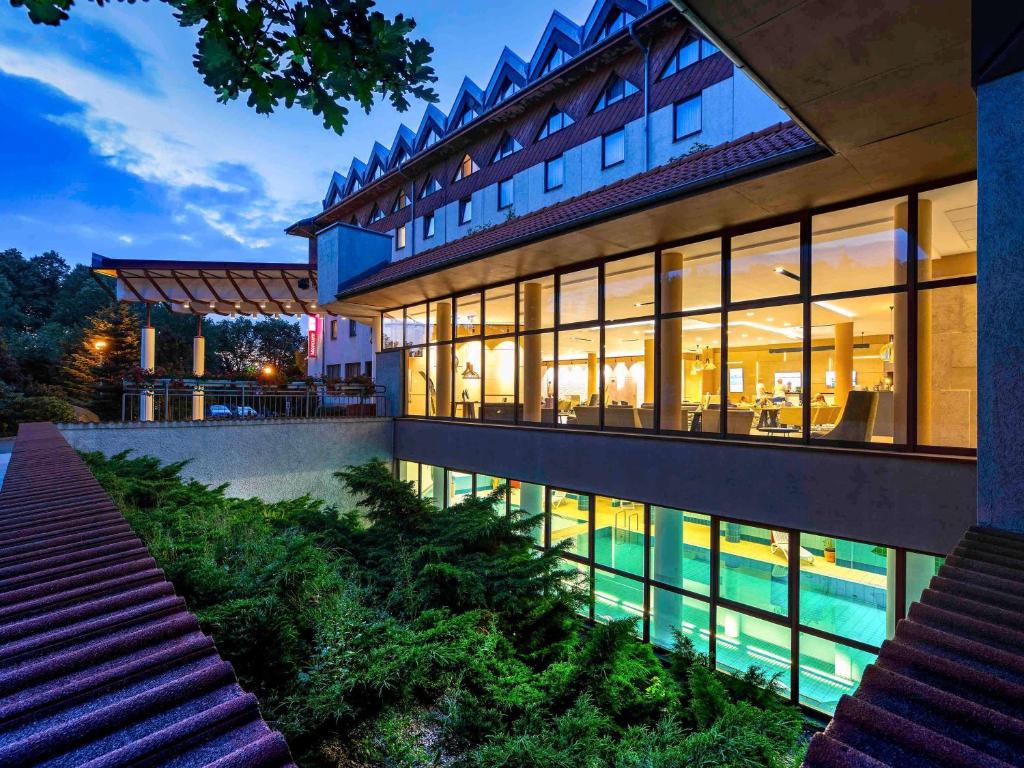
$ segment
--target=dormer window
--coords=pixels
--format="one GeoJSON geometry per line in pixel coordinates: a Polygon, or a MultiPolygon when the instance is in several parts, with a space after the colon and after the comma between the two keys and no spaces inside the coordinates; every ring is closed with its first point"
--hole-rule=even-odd
{"type": "Polygon", "coordinates": [[[440,185],[434,177],[430,177],[425,183],[420,192],[419,198],[422,199],[438,191],[441,189],[440,185]]]}
{"type": "Polygon", "coordinates": [[[407,155],[404,149],[399,149],[396,153],[395,157],[394,162],[395,167],[399,167],[407,160],[407,155]]]}
{"type": "Polygon", "coordinates": [[[498,146],[492,162],[497,162],[509,156],[522,149],[520,143],[509,134],[505,134],[498,146]]]}
{"type": "Polygon", "coordinates": [[[540,75],[544,76],[566,63],[570,57],[562,48],[555,47],[551,52],[540,71],[540,75]]]}
{"type": "Polygon", "coordinates": [[[383,175],[383,170],[381,166],[377,165],[374,170],[371,176],[371,181],[379,180],[383,175]]]}
{"type": "Polygon", "coordinates": [[[374,223],[384,218],[384,213],[379,207],[375,205],[372,211],[370,216],[369,223],[374,223]]]}
{"type": "Polygon", "coordinates": [[[338,190],[335,186],[331,191],[327,203],[327,207],[330,207],[336,204],[340,200],[340,195],[338,190]]]}
{"type": "Polygon", "coordinates": [[[638,92],[638,88],[629,81],[624,79],[617,74],[613,74],[606,85],[593,110],[595,113],[624,99],[629,96],[638,92]]]}
{"type": "Polygon", "coordinates": [[[467,107],[461,114],[456,124],[457,127],[463,127],[469,124],[472,120],[476,118],[477,114],[473,108],[467,107]]]}
{"type": "Polygon", "coordinates": [[[479,169],[478,165],[473,160],[468,153],[463,158],[459,165],[454,181],[459,181],[471,175],[479,169]]]}
{"type": "Polygon", "coordinates": [[[439,139],[438,134],[431,128],[427,133],[425,139],[423,143],[423,148],[427,148],[435,144],[439,139]]]}
{"type": "Polygon", "coordinates": [[[698,40],[694,39],[681,43],[661,74],[660,79],[664,79],[692,65],[699,61],[719,52],[717,47],[705,39],[698,40]]]}
{"type": "Polygon", "coordinates": [[[409,198],[404,188],[399,191],[392,209],[392,213],[400,211],[409,205],[409,198]]]}
{"type": "Polygon", "coordinates": [[[571,117],[557,108],[553,108],[541,129],[538,136],[538,140],[543,139],[573,124],[573,121],[571,117]]]}
{"type": "Polygon", "coordinates": [[[361,188],[361,184],[358,178],[353,180],[351,188],[351,192],[356,192],[361,188]]]}
{"type": "Polygon", "coordinates": [[[618,32],[634,21],[635,17],[628,12],[616,7],[610,11],[601,28],[597,39],[602,40],[618,32]]]}
{"type": "Polygon", "coordinates": [[[519,87],[515,82],[510,79],[506,79],[503,85],[499,91],[496,100],[496,104],[504,101],[519,91],[519,87]]]}

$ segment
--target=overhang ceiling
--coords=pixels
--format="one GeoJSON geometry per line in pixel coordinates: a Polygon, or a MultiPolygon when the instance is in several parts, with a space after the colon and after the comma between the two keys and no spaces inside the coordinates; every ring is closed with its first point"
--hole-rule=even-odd
{"type": "Polygon", "coordinates": [[[785,108],[832,152],[829,156],[743,178],[602,223],[347,298],[337,309],[354,313],[389,308],[594,258],[712,232],[723,228],[925,182],[971,173],[976,169],[976,102],[971,82],[969,0],[888,0],[882,4],[833,0],[692,0],[681,8],[784,104],[785,108]]]}

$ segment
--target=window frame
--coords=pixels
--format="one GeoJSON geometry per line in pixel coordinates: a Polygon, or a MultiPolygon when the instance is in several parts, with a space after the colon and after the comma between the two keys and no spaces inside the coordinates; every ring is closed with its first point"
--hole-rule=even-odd
{"type": "Polygon", "coordinates": [[[511,208],[514,204],[514,176],[510,176],[497,182],[497,208],[499,211],[511,208]],[[509,191],[509,198],[506,204],[502,205],[502,189],[507,183],[509,191]]]}
{"type": "Polygon", "coordinates": [[[423,240],[432,239],[435,235],[436,229],[435,212],[431,212],[423,215],[423,240]]]}
{"type": "Polygon", "coordinates": [[[601,140],[602,170],[607,170],[624,164],[626,159],[626,146],[625,127],[620,128],[602,135],[601,140]],[[621,157],[613,162],[609,162],[607,153],[608,147],[608,140],[616,136],[621,138],[621,157]]]}
{"type": "Polygon", "coordinates": [[[565,179],[565,172],[564,153],[545,161],[544,166],[544,193],[551,192],[564,187],[565,179]],[[561,178],[558,184],[551,185],[551,168],[555,167],[556,163],[560,169],[560,174],[561,178]]]}
{"type": "Polygon", "coordinates": [[[700,134],[703,130],[703,97],[702,92],[690,97],[673,103],[673,143],[679,142],[696,135],[700,134]],[[696,130],[680,135],[679,116],[679,111],[682,106],[693,102],[697,102],[697,116],[698,127],[696,130]]]}
{"type": "Polygon", "coordinates": [[[407,244],[407,229],[408,223],[396,227],[395,234],[395,250],[403,250],[407,244]]]}
{"type": "Polygon", "coordinates": [[[472,196],[468,196],[458,200],[458,222],[460,226],[462,226],[470,224],[472,220],[472,196]]]}

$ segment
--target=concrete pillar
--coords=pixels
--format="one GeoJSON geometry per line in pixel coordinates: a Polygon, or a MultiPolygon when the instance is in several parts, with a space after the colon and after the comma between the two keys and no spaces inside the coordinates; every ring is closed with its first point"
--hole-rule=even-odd
{"type": "Polygon", "coordinates": [[[653,403],[655,386],[654,372],[655,368],[654,362],[655,358],[655,347],[653,334],[648,333],[644,337],[644,374],[643,403],[653,403]]]}
{"type": "MultiPolygon", "coordinates": [[[[662,320],[659,330],[659,386],[660,425],[664,429],[681,430],[685,427],[682,417],[682,319],[662,320]]],[[[662,252],[658,285],[662,313],[681,311],[683,306],[683,255],[680,251],[662,252]]]]}
{"type": "Polygon", "coordinates": [[[375,313],[372,320],[371,327],[371,338],[372,348],[375,354],[376,353],[381,351],[382,335],[382,317],[380,313],[375,313]]]}
{"type": "MultiPolygon", "coordinates": [[[[193,340],[193,358],[192,371],[194,376],[201,377],[205,371],[205,339],[202,334],[202,317],[198,316],[196,334],[193,340]]],[[[192,394],[192,420],[203,420],[205,412],[205,395],[203,386],[196,386],[192,394]]]]}
{"type": "MultiPolygon", "coordinates": [[[[933,382],[932,325],[932,291],[919,291],[917,295],[918,309],[917,348],[917,443],[923,445],[934,444],[933,436],[935,415],[932,406],[932,394],[935,387],[933,382]]],[[[931,279],[933,251],[931,220],[931,200],[920,200],[918,208],[918,237],[917,266],[919,282],[931,279]]]]}
{"type": "Polygon", "coordinates": [[[439,343],[433,350],[437,357],[435,375],[437,416],[448,417],[452,416],[452,349],[451,345],[452,331],[451,302],[440,302],[436,304],[435,331],[436,338],[439,343]]]}
{"type": "MultiPolygon", "coordinates": [[[[651,575],[653,579],[669,584],[681,586],[683,582],[682,561],[683,517],[680,511],[652,505],[650,509],[653,529],[654,558],[651,575]]],[[[652,611],[658,627],[663,631],[679,628],[682,620],[682,596],[663,590],[655,590],[653,597],[652,611]]]]}
{"type": "Polygon", "coordinates": [[[978,132],[978,271],[977,298],[978,316],[978,442],[977,455],[979,524],[1024,533],[1024,449],[1020,440],[1024,432],[1024,405],[1021,398],[1021,372],[1024,368],[1024,315],[1020,302],[1024,292],[1024,272],[1021,268],[1021,255],[1024,251],[1024,189],[1020,171],[1024,158],[1024,71],[1019,71],[977,86],[978,132]]]}
{"type": "MultiPolygon", "coordinates": [[[[908,418],[910,381],[906,350],[909,343],[909,318],[907,312],[907,293],[898,293],[894,295],[893,326],[894,345],[893,364],[893,439],[896,444],[906,443],[908,418]]],[[[908,278],[907,263],[908,213],[908,204],[904,202],[896,205],[894,212],[894,284],[906,283],[908,278]]]]}
{"type": "Polygon", "coordinates": [[[445,477],[445,472],[444,467],[432,466],[431,470],[433,498],[437,506],[441,508],[446,507],[446,503],[447,487],[445,477]]]}
{"type": "MultiPolygon", "coordinates": [[[[520,509],[526,511],[532,515],[544,513],[544,505],[543,486],[531,483],[522,482],[520,485],[520,509]]],[[[543,520],[533,531],[534,539],[538,544],[542,544],[543,530],[543,520]]]]}
{"type": "MultiPolygon", "coordinates": [[[[151,324],[151,305],[147,303],[144,323],[140,335],[140,367],[145,370],[155,370],[155,345],[156,341],[155,330],[151,324]]],[[[154,421],[154,414],[155,398],[151,388],[142,392],[140,396],[140,406],[139,421],[154,421]]]]}
{"type": "Polygon", "coordinates": [[[599,392],[599,368],[598,355],[593,352],[587,352],[587,394],[588,398],[594,394],[599,392]]]}
{"type": "Polygon", "coordinates": [[[845,406],[848,394],[853,389],[853,321],[834,324],[835,370],[835,400],[837,406],[845,406]]]}
{"type": "MultiPolygon", "coordinates": [[[[523,420],[527,422],[537,422],[541,421],[542,387],[542,334],[531,334],[520,337],[523,348],[523,370],[521,398],[523,405],[523,420]]],[[[531,282],[523,285],[523,330],[540,329],[542,321],[542,285],[538,282],[531,282]]]]}

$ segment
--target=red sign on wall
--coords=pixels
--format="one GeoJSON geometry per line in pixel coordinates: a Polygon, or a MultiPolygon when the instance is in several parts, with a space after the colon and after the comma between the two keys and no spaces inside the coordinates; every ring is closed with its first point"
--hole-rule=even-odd
{"type": "Polygon", "coordinates": [[[319,316],[310,316],[309,320],[308,341],[307,357],[311,359],[317,358],[318,341],[319,333],[319,324],[320,320],[319,316]]]}

